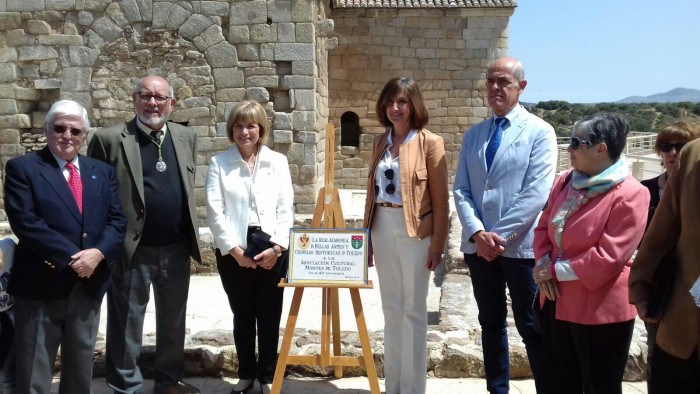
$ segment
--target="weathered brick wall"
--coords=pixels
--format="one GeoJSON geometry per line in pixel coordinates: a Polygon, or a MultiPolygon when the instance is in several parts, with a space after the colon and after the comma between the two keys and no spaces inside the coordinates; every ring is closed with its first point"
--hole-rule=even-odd
{"type": "MultiPolygon", "coordinates": [[[[330,118],[339,131],[341,115],[347,111],[355,112],[359,117],[362,130],[359,148],[340,147],[336,153],[335,179],[337,184],[347,188],[364,188],[372,141],[375,135],[384,131],[376,119],[374,108],[382,87],[391,77],[410,76],[419,83],[429,110],[430,122],[427,128],[443,137],[452,184],[463,132],[470,126],[490,115],[485,96],[485,69],[489,61],[506,54],[508,46],[508,23],[514,9],[478,9],[338,9],[328,14],[335,22],[334,35],[338,37],[338,47],[329,53],[329,96],[330,118]]],[[[340,131],[335,140],[340,141],[340,131]]]]}

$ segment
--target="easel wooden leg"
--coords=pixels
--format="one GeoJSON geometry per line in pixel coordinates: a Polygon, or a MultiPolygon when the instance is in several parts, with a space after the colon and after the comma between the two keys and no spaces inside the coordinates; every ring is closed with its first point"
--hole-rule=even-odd
{"type": "Polygon", "coordinates": [[[280,394],[282,383],[289,353],[297,320],[304,289],[303,287],[296,287],[295,290],[285,330],[284,337],[275,371],[271,393],[274,394],[280,394]]]}
{"type": "Polygon", "coordinates": [[[323,367],[330,365],[330,347],[331,325],[331,311],[330,288],[322,288],[322,308],[321,337],[320,352],[321,364],[323,367]]]}
{"type": "MultiPolygon", "coordinates": [[[[341,355],[340,321],[339,318],[339,292],[337,288],[330,289],[331,295],[332,317],[332,328],[333,350],[333,355],[337,357],[341,355]]],[[[334,374],[336,378],[343,378],[343,370],[342,366],[334,366],[334,374]]]]}
{"type": "Polygon", "coordinates": [[[350,292],[358,328],[359,335],[363,353],[365,366],[370,386],[370,390],[372,394],[380,394],[380,390],[378,381],[377,374],[370,343],[361,300],[359,293],[359,289],[355,288],[349,288],[350,292]]]}

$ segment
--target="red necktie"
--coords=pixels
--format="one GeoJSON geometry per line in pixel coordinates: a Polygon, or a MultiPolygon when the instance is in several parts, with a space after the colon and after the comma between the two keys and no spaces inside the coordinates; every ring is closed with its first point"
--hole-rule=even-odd
{"type": "Polygon", "coordinates": [[[68,181],[69,187],[77,204],[79,210],[82,215],[82,184],[79,173],[76,168],[72,163],[68,162],[65,166],[69,171],[69,176],[68,181]]]}

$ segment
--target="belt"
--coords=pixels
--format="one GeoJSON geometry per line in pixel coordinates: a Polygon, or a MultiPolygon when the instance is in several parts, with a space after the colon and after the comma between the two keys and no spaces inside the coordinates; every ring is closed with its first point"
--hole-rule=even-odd
{"type": "Polygon", "coordinates": [[[402,205],[398,204],[391,203],[387,202],[382,202],[380,203],[376,203],[377,206],[395,208],[402,208],[402,205]]]}

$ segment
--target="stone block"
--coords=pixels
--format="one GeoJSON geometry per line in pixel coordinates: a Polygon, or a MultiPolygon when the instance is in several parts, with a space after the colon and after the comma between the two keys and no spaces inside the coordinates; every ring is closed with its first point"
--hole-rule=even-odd
{"type": "Polygon", "coordinates": [[[203,32],[200,36],[204,43],[206,48],[219,43],[225,40],[223,36],[221,26],[217,25],[212,25],[203,32]]]}
{"type": "Polygon", "coordinates": [[[57,60],[55,59],[51,59],[49,60],[45,60],[40,62],[39,65],[39,71],[44,75],[52,75],[58,72],[59,68],[59,64],[57,60]]]}
{"type": "Polygon", "coordinates": [[[18,48],[18,57],[20,61],[28,61],[39,60],[54,59],[58,58],[58,53],[55,49],[48,46],[38,45],[34,45],[32,46],[26,46],[18,48]]]}
{"type": "Polygon", "coordinates": [[[129,23],[129,22],[124,14],[122,7],[116,2],[112,2],[106,9],[106,13],[111,19],[116,24],[121,27],[126,27],[129,23]]]}
{"type": "Polygon", "coordinates": [[[7,12],[25,12],[40,11],[44,11],[45,7],[45,3],[44,0],[7,0],[7,4],[6,9],[7,12]]]}
{"type": "Polygon", "coordinates": [[[223,89],[217,89],[216,93],[216,97],[217,101],[222,102],[236,102],[241,101],[245,99],[246,92],[246,88],[225,88],[223,89]]]}
{"type": "Polygon", "coordinates": [[[313,76],[317,74],[315,72],[316,68],[315,62],[311,61],[306,61],[300,60],[302,61],[292,61],[292,74],[297,75],[306,75],[313,76]]]}
{"type": "Polygon", "coordinates": [[[228,41],[233,44],[245,43],[249,42],[250,38],[249,33],[249,27],[246,25],[240,25],[238,26],[231,26],[229,29],[228,41]]]}
{"type": "MultiPolygon", "coordinates": [[[[25,46],[33,45],[37,42],[35,36],[26,34],[23,29],[14,29],[16,30],[11,30],[5,33],[5,39],[6,45],[10,47],[25,46]]],[[[0,24],[2,21],[0,13],[0,24]]]]}
{"type": "Polygon", "coordinates": [[[41,93],[35,89],[18,86],[13,86],[12,89],[13,93],[13,97],[18,100],[38,101],[41,97],[41,93]]]}
{"type": "Polygon", "coordinates": [[[216,68],[212,70],[215,83],[218,88],[239,88],[244,86],[244,75],[243,71],[237,68],[216,68]]]}
{"type": "Polygon", "coordinates": [[[195,108],[185,108],[173,111],[171,117],[174,122],[184,122],[189,121],[193,118],[203,117],[207,117],[211,116],[209,108],[205,107],[197,107],[195,108]]]}
{"type": "Polygon", "coordinates": [[[277,1],[272,1],[268,2],[268,16],[273,23],[287,22],[291,22],[291,1],[285,0],[279,0],[277,1]]]}
{"type": "Polygon", "coordinates": [[[280,87],[284,89],[314,89],[315,85],[315,81],[314,77],[310,76],[294,75],[284,75],[281,80],[280,87]]]}
{"type": "Polygon", "coordinates": [[[316,121],[316,111],[292,111],[293,126],[293,130],[314,130],[317,128],[316,121]]]}
{"type": "Polygon", "coordinates": [[[256,61],[260,60],[259,57],[259,49],[257,44],[240,44],[236,45],[239,56],[240,61],[256,61]]]}
{"type": "Polygon", "coordinates": [[[264,103],[269,101],[270,97],[268,90],[264,88],[260,87],[251,87],[246,89],[246,95],[247,99],[254,100],[259,102],[264,103]]]}
{"type": "Polygon", "coordinates": [[[201,10],[202,14],[206,15],[217,16],[227,16],[229,13],[229,3],[224,1],[201,1],[201,10]]]}
{"type": "Polygon", "coordinates": [[[139,8],[135,0],[119,0],[118,3],[120,5],[121,11],[124,17],[127,21],[131,23],[138,22],[142,21],[141,12],[140,14],[139,8]]]}
{"type": "Polygon", "coordinates": [[[281,130],[275,129],[273,132],[273,138],[272,138],[274,143],[287,144],[289,144],[293,143],[293,132],[290,130],[281,130]]]}
{"type": "Polygon", "coordinates": [[[178,30],[181,36],[189,40],[191,40],[198,36],[202,33],[214,23],[205,16],[200,14],[193,14],[182,24],[178,30]]]}
{"type": "Polygon", "coordinates": [[[15,129],[5,129],[0,132],[0,144],[19,144],[21,140],[20,137],[20,131],[15,129]]]}
{"type": "Polygon", "coordinates": [[[68,49],[68,55],[69,62],[71,66],[78,66],[91,67],[95,62],[97,58],[100,54],[99,50],[94,49],[82,46],[70,46],[68,49]]]}
{"type": "Polygon", "coordinates": [[[258,24],[250,26],[250,41],[253,43],[262,43],[277,42],[277,25],[275,24],[267,25],[269,24],[258,24]]]}
{"type": "Polygon", "coordinates": [[[267,1],[255,0],[254,1],[236,2],[231,5],[229,17],[230,23],[232,25],[246,25],[266,23],[267,19],[267,1]]]}
{"type": "Polygon", "coordinates": [[[334,25],[334,20],[330,19],[325,19],[315,23],[315,27],[316,35],[320,37],[330,37],[333,35],[334,25]]]}
{"type": "Polygon", "coordinates": [[[316,95],[314,90],[300,89],[291,89],[290,92],[291,102],[290,107],[293,109],[298,110],[317,111],[316,100],[316,95]]]}
{"type": "Polygon", "coordinates": [[[315,59],[314,45],[305,43],[277,43],[275,46],[275,61],[290,61],[305,60],[314,61],[315,59]]]}
{"type": "Polygon", "coordinates": [[[153,0],[135,0],[137,6],[141,15],[141,21],[152,21],[153,17],[153,8],[154,4],[153,0]]]}
{"type": "Polygon", "coordinates": [[[17,101],[13,99],[0,99],[0,115],[5,115],[16,114],[20,111],[18,111],[17,101]]]}
{"type": "Polygon", "coordinates": [[[104,17],[99,18],[93,23],[92,28],[97,34],[107,42],[114,42],[118,38],[122,36],[122,29],[113,21],[110,18],[102,16],[104,17]]]}
{"type": "Polygon", "coordinates": [[[0,12],[0,31],[8,31],[18,29],[22,26],[22,15],[18,12],[0,12]]]}
{"type": "Polygon", "coordinates": [[[168,30],[177,30],[190,16],[192,13],[178,4],[174,4],[170,10],[170,13],[167,21],[165,27],[168,30]]]}
{"type": "Polygon", "coordinates": [[[292,129],[292,119],[291,114],[287,113],[275,112],[273,116],[272,125],[273,129],[292,129]]]}
{"type": "Polygon", "coordinates": [[[153,17],[152,26],[155,28],[164,28],[169,20],[171,10],[174,6],[174,4],[169,2],[157,2],[153,4],[153,17]]]}
{"type": "Polygon", "coordinates": [[[277,88],[278,86],[279,77],[276,75],[272,76],[253,76],[246,78],[245,83],[245,87],[258,87],[277,88]]]}
{"type": "Polygon", "coordinates": [[[92,67],[67,67],[69,68],[64,68],[61,77],[61,89],[63,90],[79,92],[86,92],[90,90],[90,83],[92,71],[92,67]]]}
{"type": "Polygon", "coordinates": [[[87,46],[90,48],[97,49],[101,49],[105,47],[106,45],[106,41],[98,34],[95,31],[91,30],[84,35],[87,39],[87,46]]]}
{"type": "Polygon", "coordinates": [[[320,134],[316,132],[310,131],[299,131],[296,133],[297,139],[297,141],[307,144],[314,144],[319,142],[320,140],[320,134]]]}
{"type": "Polygon", "coordinates": [[[303,43],[313,43],[315,40],[315,28],[313,23],[297,23],[296,26],[296,42],[303,43]]]}
{"type": "Polygon", "coordinates": [[[39,129],[44,127],[45,120],[46,118],[47,112],[39,111],[34,111],[36,112],[32,112],[32,127],[37,128],[39,129]]]}
{"type": "Polygon", "coordinates": [[[34,81],[34,88],[38,90],[60,89],[62,84],[61,80],[56,78],[48,78],[46,79],[38,79],[34,81]]]}
{"type": "Polygon", "coordinates": [[[25,114],[16,114],[14,115],[6,115],[0,116],[0,129],[13,128],[18,128],[22,129],[31,128],[31,121],[29,115],[25,114]]]}
{"type": "Polygon", "coordinates": [[[295,24],[291,23],[279,23],[277,26],[277,42],[284,42],[291,43],[296,42],[296,33],[295,24]]]}
{"type": "Polygon", "coordinates": [[[76,9],[76,0],[45,0],[45,9],[55,11],[71,11],[76,9]]]}
{"type": "Polygon", "coordinates": [[[79,35],[71,35],[55,34],[53,35],[42,35],[38,36],[38,43],[42,45],[53,46],[59,45],[72,46],[83,46],[83,37],[79,35]]]}
{"type": "Polygon", "coordinates": [[[0,63],[0,82],[5,82],[16,81],[20,79],[20,70],[18,65],[14,63],[0,63]]]}
{"type": "Polygon", "coordinates": [[[264,44],[260,44],[259,57],[260,61],[266,61],[273,62],[274,60],[274,50],[275,44],[273,43],[262,43],[264,44]]]}
{"type": "Polygon", "coordinates": [[[81,11],[78,14],[78,22],[80,25],[87,26],[91,26],[95,19],[93,12],[81,11]]]}
{"type": "Polygon", "coordinates": [[[18,60],[18,56],[17,51],[15,48],[11,47],[0,47],[0,63],[11,62],[18,60]]]}
{"type": "Polygon", "coordinates": [[[238,56],[236,48],[227,42],[223,41],[208,48],[205,53],[205,57],[209,63],[213,68],[217,68],[234,67],[238,65],[238,56]]]}
{"type": "Polygon", "coordinates": [[[50,25],[46,22],[41,20],[28,20],[27,23],[27,31],[31,34],[40,35],[44,35],[51,34],[52,30],[50,25]]]}
{"type": "Polygon", "coordinates": [[[292,17],[291,22],[312,22],[316,14],[314,7],[315,2],[306,0],[292,1],[292,11],[291,9],[292,17]]]}

